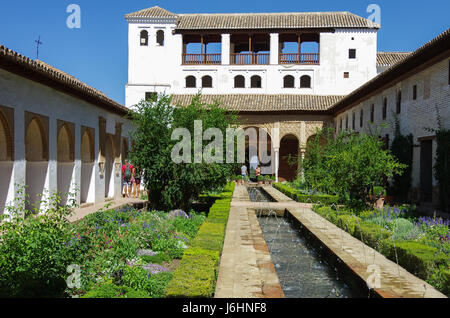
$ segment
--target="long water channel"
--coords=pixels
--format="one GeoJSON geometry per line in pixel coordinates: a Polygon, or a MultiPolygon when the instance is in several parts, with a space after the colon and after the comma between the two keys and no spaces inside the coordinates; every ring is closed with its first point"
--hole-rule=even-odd
{"type": "MultiPolygon", "coordinates": [[[[328,265],[308,241],[297,229],[290,221],[283,217],[277,216],[275,212],[269,209],[266,211],[256,211],[258,218],[265,240],[267,244],[284,293],[286,298],[351,298],[363,297],[362,295],[350,289],[339,276],[338,269],[328,265]]],[[[272,198],[265,193],[261,188],[250,188],[248,190],[250,198],[252,202],[273,202],[272,198]]]]}

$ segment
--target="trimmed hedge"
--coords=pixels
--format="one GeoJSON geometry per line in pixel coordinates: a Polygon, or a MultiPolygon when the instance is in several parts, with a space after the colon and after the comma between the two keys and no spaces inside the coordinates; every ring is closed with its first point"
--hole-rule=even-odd
{"type": "Polygon", "coordinates": [[[339,202],[339,197],[336,195],[309,195],[303,194],[289,186],[281,183],[274,183],[273,186],[281,192],[292,199],[298,202],[307,203],[319,203],[327,205],[338,204],[339,202]]]}
{"type": "Polygon", "coordinates": [[[180,264],[166,290],[166,297],[173,298],[211,298],[214,294],[220,257],[223,247],[225,236],[225,232],[229,214],[231,202],[235,184],[231,182],[224,190],[220,197],[210,209],[209,213],[207,218],[200,228],[197,235],[190,248],[186,250],[180,264]]]}

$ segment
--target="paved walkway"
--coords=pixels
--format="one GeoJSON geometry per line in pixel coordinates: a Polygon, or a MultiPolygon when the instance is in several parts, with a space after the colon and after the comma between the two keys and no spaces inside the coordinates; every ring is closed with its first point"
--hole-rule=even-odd
{"type": "Polygon", "coordinates": [[[147,201],[142,200],[138,199],[126,198],[120,198],[109,201],[97,204],[89,205],[75,209],[73,215],[69,219],[70,222],[75,222],[82,219],[88,215],[96,212],[101,209],[105,209],[106,206],[108,206],[108,209],[114,209],[119,208],[125,205],[131,205],[141,207],[145,205],[147,201]]]}
{"type": "Polygon", "coordinates": [[[215,298],[285,298],[269,252],[256,216],[255,210],[240,203],[250,201],[246,188],[243,186],[236,186],[231,207],[230,212],[223,252],[219,269],[219,274],[215,294],[215,298]]]}
{"type": "Polygon", "coordinates": [[[271,206],[280,211],[283,207],[303,224],[311,233],[322,241],[327,247],[353,270],[355,274],[360,276],[364,281],[368,281],[369,277],[373,272],[368,271],[369,267],[379,269],[380,286],[374,290],[381,296],[387,298],[446,298],[443,294],[427,283],[411,274],[376,251],[312,211],[310,204],[297,203],[272,187],[263,188],[279,203],[254,203],[250,202],[246,188],[242,186],[237,186],[233,197],[223,253],[219,270],[219,277],[216,289],[216,298],[238,298],[283,297],[283,293],[255,214],[255,210],[271,206]]]}

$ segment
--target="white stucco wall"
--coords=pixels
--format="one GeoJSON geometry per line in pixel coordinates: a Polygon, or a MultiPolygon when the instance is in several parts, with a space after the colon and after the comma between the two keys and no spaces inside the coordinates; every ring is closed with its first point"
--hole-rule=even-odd
{"type": "Polygon", "coordinates": [[[152,21],[150,22],[129,22],[129,79],[126,88],[126,106],[130,107],[145,98],[145,92],[163,92],[169,94],[194,94],[201,90],[203,94],[306,94],[329,95],[344,95],[349,93],[377,75],[377,30],[357,29],[338,29],[333,33],[320,33],[320,65],[278,65],[278,33],[270,33],[271,45],[270,65],[229,65],[230,39],[230,34],[222,34],[222,65],[182,65],[182,54],[183,50],[182,35],[173,33],[176,27],[174,23],[152,21]],[[246,79],[246,89],[234,88],[234,79],[235,75],[243,75],[246,79]],[[295,78],[295,88],[283,88],[283,77],[292,74],[295,78]],[[250,88],[250,78],[254,74],[262,77],[262,88],[250,88]],[[300,79],[301,75],[309,75],[312,79],[312,88],[300,88],[300,79]],[[201,78],[206,75],[210,75],[213,79],[213,88],[207,88],[201,89],[201,78]],[[197,88],[185,88],[185,78],[189,75],[195,76],[197,81],[197,88]],[[147,30],[149,34],[149,46],[140,46],[140,34],[141,30],[147,30]],[[156,33],[159,29],[165,31],[165,46],[159,46],[156,42],[156,33]],[[356,59],[349,59],[349,49],[357,49],[356,59]],[[350,72],[349,78],[344,78],[344,72],[350,72]]]}
{"type": "MultiPolygon", "coordinates": [[[[95,129],[95,162],[90,169],[93,170],[89,179],[90,186],[88,192],[84,194],[87,202],[105,202],[105,179],[100,177],[98,161],[99,157],[99,117],[106,118],[106,133],[115,135],[116,123],[123,123],[122,132],[122,137],[129,137],[129,133],[132,129],[131,122],[114,113],[67,94],[63,93],[45,85],[27,79],[4,70],[0,68],[0,105],[14,109],[14,161],[12,169],[7,163],[0,166],[5,173],[12,170],[11,180],[1,186],[0,200],[6,195],[8,204],[12,202],[19,186],[26,184],[32,186],[30,191],[40,191],[41,187],[51,191],[57,191],[59,181],[61,189],[66,189],[70,180],[69,190],[80,189],[82,185],[81,180],[82,169],[81,156],[81,126],[89,127],[95,129]],[[30,112],[49,117],[49,161],[45,163],[27,163],[25,159],[25,112],[30,112]],[[57,120],[66,121],[75,124],[74,138],[75,161],[71,164],[57,164],[57,120]]],[[[121,193],[121,173],[118,177],[113,173],[114,197],[119,197],[121,193]]],[[[77,203],[81,203],[81,192],[78,190],[77,203]]]]}

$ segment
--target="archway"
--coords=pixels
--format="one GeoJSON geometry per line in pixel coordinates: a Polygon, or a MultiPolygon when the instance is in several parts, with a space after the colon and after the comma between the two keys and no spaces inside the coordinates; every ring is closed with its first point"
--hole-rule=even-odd
{"type": "Polygon", "coordinates": [[[61,197],[61,205],[67,205],[69,198],[73,198],[75,197],[74,193],[70,193],[76,189],[71,188],[73,179],[74,165],[74,139],[72,133],[71,133],[67,124],[62,124],[59,130],[57,142],[57,190],[61,197]]]}
{"type": "Polygon", "coordinates": [[[255,126],[245,127],[246,138],[245,136],[246,142],[245,163],[250,173],[251,168],[255,169],[259,165],[261,168],[261,175],[270,175],[274,174],[274,162],[272,144],[272,140],[270,135],[265,129],[255,126]]]}
{"type": "Polygon", "coordinates": [[[13,168],[12,147],[13,141],[9,123],[8,122],[2,111],[0,111],[0,173],[2,177],[2,181],[0,185],[0,216],[4,211],[5,207],[7,203],[13,168]]]}
{"type": "Polygon", "coordinates": [[[298,159],[299,151],[299,141],[297,137],[291,134],[284,136],[281,140],[280,144],[279,161],[279,169],[278,173],[280,182],[285,181],[290,181],[294,180],[297,176],[298,164],[295,162],[291,162],[298,159]]]}
{"type": "Polygon", "coordinates": [[[37,115],[30,122],[27,127],[25,137],[26,165],[26,193],[28,196],[29,204],[27,204],[27,209],[40,208],[41,195],[44,194],[48,167],[48,138],[43,124],[41,120],[37,115]]]}
{"type": "Polygon", "coordinates": [[[108,135],[106,139],[105,155],[105,173],[104,171],[105,179],[105,198],[114,198],[114,168],[115,152],[113,136],[108,135]]]}
{"type": "Polygon", "coordinates": [[[95,201],[95,197],[93,189],[94,179],[93,180],[94,160],[95,156],[94,151],[94,145],[92,133],[91,134],[90,130],[85,128],[82,134],[81,143],[81,159],[82,163],[81,172],[81,194],[81,203],[91,203],[95,201]]]}

